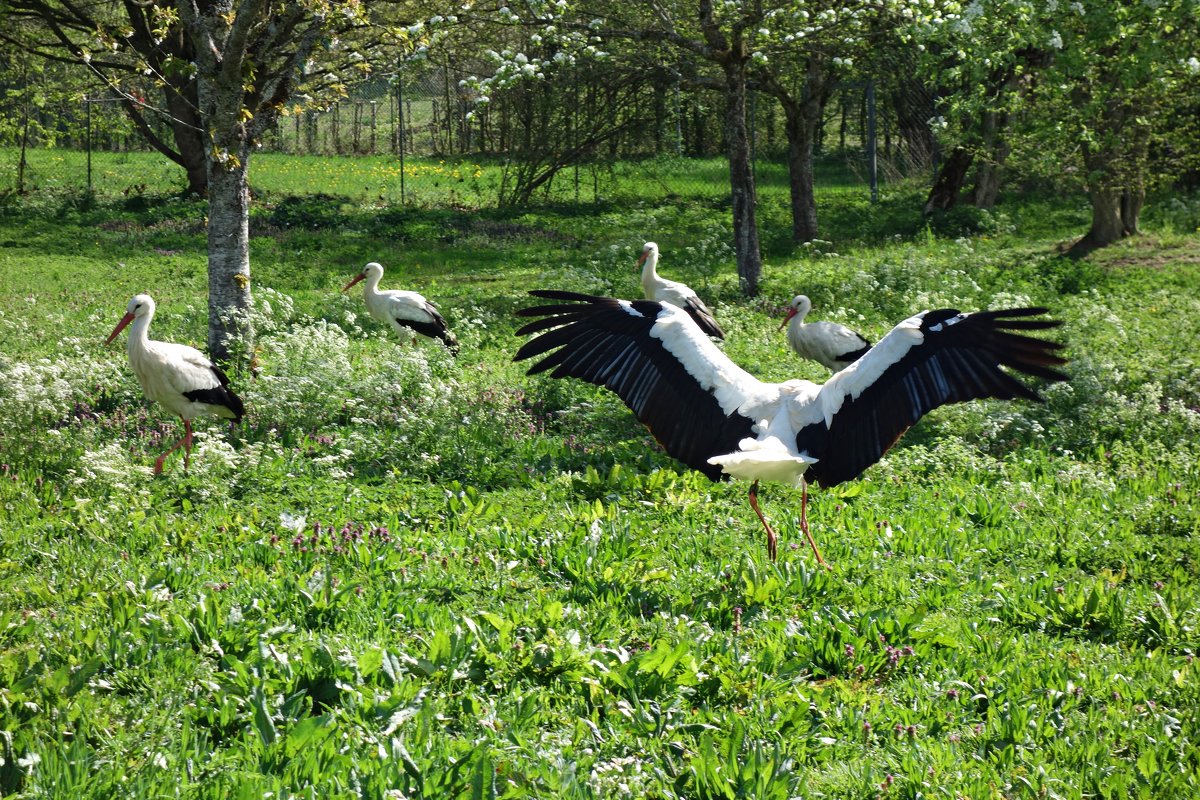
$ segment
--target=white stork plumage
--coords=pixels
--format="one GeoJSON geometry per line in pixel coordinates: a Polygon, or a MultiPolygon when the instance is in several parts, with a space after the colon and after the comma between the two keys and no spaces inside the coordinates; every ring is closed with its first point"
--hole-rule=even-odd
{"type": "Polygon", "coordinates": [[[385,269],[378,262],[371,262],[341,289],[343,293],[359,282],[364,280],[364,300],[370,314],[379,321],[390,326],[403,337],[413,332],[429,338],[441,340],[453,354],[458,354],[459,344],[450,332],[446,321],[433,304],[418,292],[402,290],[379,290],[378,285],[385,269]]]}
{"type": "Polygon", "coordinates": [[[834,322],[822,321],[811,323],[804,322],[806,316],[812,307],[810,299],[804,295],[796,295],[789,305],[781,327],[787,326],[787,339],[793,350],[803,358],[813,360],[835,372],[847,366],[868,352],[871,347],[869,340],[850,328],[834,322]]]}
{"type": "Polygon", "coordinates": [[[726,336],[709,309],[692,289],[683,283],[662,278],[657,274],[656,268],[659,258],[659,248],[655,242],[646,242],[637,263],[642,268],[641,281],[645,298],[649,300],[672,305],[686,311],[705,334],[723,340],[726,336]]]}
{"type": "Polygon", "coordinates": [[[776,535],[757,506],[757,485],[761,479],[803,486],[801,526],[819,563],[825,564],[809,531],[805,511],[808,480],[827,488],[856,477],[879,459],[921,416],[944,404],[982,398],[1041,400],[1037,392],[1003,370],[1001,366],[1053,381],[1068,377],[1052,368],[1067,362],[1055,353],[1062,344],[1010,332],[1053,328],[1058,321],[1030,319],[1047,309],[1029,308],[963,313],[949,309],[922,312],[900,323],[864,356],[820,385],[802,380],[766,384],[741,369],[699,330],[688,315],[671,306],[649,301],[628,301],[555,290],[538,290],[530,293],[557,303],[518,310],[520,316],[540,318],[518,329],[518,335],[541,333],[518,349],[514,361],[545,355],[528,370],[529,375],[551,370],[551,377],[574,377],[614,390],[672,456],[716,481],[729,476],[752,481],[748,499],[766,530],[770,559],[776,559],[776,535]]]}
{"type": "Polygon", "coordinates": [[[181,446],[185,448],[185,471],[188,466],[193,435],[190,420],[201,415],[213,415],[239,423],[244,413],[243,401],[231,390],[226,374],[198,350],[190,346],[150,340],[147,334],[156,309],[154,300],[147,294],[138,294],[129,301],[126,313],[105,341],[106,345],[111,343],[125,327],[132,323],[127,340],[128,360],[147,398],[160,404],[183,420],[186,435],[158,457],[154,466],[154,474],[161,474],[166,457],[181,446]]]}

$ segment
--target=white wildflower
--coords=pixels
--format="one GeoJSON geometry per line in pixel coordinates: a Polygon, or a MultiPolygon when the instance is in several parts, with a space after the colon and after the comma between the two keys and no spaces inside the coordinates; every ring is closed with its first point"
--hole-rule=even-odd
{"type": "Polygon", "coordinates": [[[280,512],[280,525],[285,529],[299,533],[306,529],[306,517],[302,514],[294,515],[286,511],[280,512]]]}

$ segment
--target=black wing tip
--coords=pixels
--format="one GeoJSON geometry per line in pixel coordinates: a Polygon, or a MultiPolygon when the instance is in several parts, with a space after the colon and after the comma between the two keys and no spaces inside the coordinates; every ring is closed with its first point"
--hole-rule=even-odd
{"type": "Polygon", "coordinates": [[[515,313],[516,316],[523,317],[546,317],[560,315],[579,314],[589,306],[577,303],[569,304],[560,304],[531,306],[519,309],[515,313]]]}
{"type": "Polygon", "coordinates": [[[722,340],[725,340],[725,333],[708,308],[698,297],[692,297],[687,300],[687,305],[684,309],[705,335],[722,340]]]}
{"type": "MultiPolygon", "coordinates": [[[[514,355],[512,359],[514,363],[522,361],[539,355],[546,351],[542,344],[538,339],[533,339],[528,341],[520,347],[514,355]]],[[[535,364],[528,369],[526,374],[534,374],[539,365],[535,364]]]]}
{"type": "Polygon", "coordinates": [[[529,295],[545,299],[576,301],[579,302],[593,302],[611,299],[598,295],[594,295],[566,290],[548,289],[533,289],[528,292],[529,295]]]}
{"type": "Polygon", "coordinates": [[[977,315],[989,320],[998,328],[1014,330],[1042,330],[1063,326],[1063,321],[1058,319],[1033,319],[1031,318],[1051,313],[1051,309],[1041,306],[1033,306],[975,312],[972,316],[977,315]]]}
{"type": "Polygon", "coordinates": [[[229,392],[231,403],[228,407],[233,411],[235,415],[233,419],[233,423],[240,423],[242,420],[245,413],[245,407],[243,401],[235,393],[229,392]]]}
{"type": "Polygon", "coordinates": [[[182,392],[183,396],[192,402],[202,403],[214,407],[225,408],[234,414],[233,420],[236,424],[241,421],[245,413],[244,402],[226,384],[221,386],[182,392]]]}
{"type": "MultiPolygon", "coordinates": [[[[1039,331],[1060,327],[1064,321],[1057,319],[1031,319],[1051,312],[1050,308],[1042,306],[1021,307],[974,312],[970,316],[990,325],[990,338],[1004,355],[999,359],[1003,365],[1023,373],[1053,382],[1070,380],[1070,376],[1051,367],[1067,365],[1068,360],[1055,352],[1066,348],[1065,344],[1047,339],[1015,333],[1010,331],[1039,331]]],[[[1042,398],[1030,389],[1030,395],[1023,395],[1040,403],[1042,398]]]]}
{"type": "Polygon", "coordinates": [[[725,340],[725,333],[713,319],[697,316],[693,316],[694,320],[703,333],[710,337],[721,340],[725,340]]]}
{"type": "Polygon", "coordinates": [[[835,361],[839,362],[843,368],[865,356],[869,352],[873,345],[867,344],[855,350],[846,352],[835,357],[835,361]]]}

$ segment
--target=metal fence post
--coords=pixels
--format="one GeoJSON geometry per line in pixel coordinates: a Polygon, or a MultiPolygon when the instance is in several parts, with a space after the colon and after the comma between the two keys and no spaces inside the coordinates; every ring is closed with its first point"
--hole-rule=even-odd
{"type": "Polygon", "coordinates": [[[398,143],[400,167],[400,191],[401,205],[405,205],[405,126],[404,113],[403,74],[402,69],[397,72],[397,101],[398,123],[398,143]]]}
{"type": "Polygon", "coordinates": [[[93,188],[92,183],[92,103],[89,97],[85,95],[84,99],[86,124],[86,166],[87,190],[90,194],[93,188]]]}
{"type": "Polygon", "coordinates": [[[681,84],[682,78],[681,73],[677,68],[675,76],[674,96],[675,102],[675,154],[677,157],[682,156],[683,152],[682,104],[681,97],[681,84]]]}
{"type": "Polygon", "coordinates": [[[340,116],[341,100],[334,103],[332,135],[333,145],[332,154],[339,154],[342,152],[341,145],[340,122],[340,116]]]}
{"type": "Polygon", "coordinates": [[[580,99],[580,67],[571,66],[571,88],[575,90],[575,102],[571,104],[571,149],[574,153],[570,160],[576,162],[572,165],[575,175],[575,202],[580,201],[580,149],[580,99]]]}
{"type": "MultiPolygon", "coordinates": [[[[931,128],[930,134],[932,147],[931,148],[932,175],[935,181],[939,171],[940,155],[940,143],[937,136],[931,128]]],[[[937,88],[936,81],[929,93],[929,107],[930,113],[928,119],[933,119],[938,116],[937,101],[937,88]]]]}
{"type": "Polygon", "coordinates": [[[876,127],[876,108],[875,87],[873,79],[868,81],[866,86],[867,104],[867,148],[868,168],[870,184],[870,198],[872,203],[878,203],[878,173],[876,127]]]}
{"type": "Polygon", "coordinates": [[[360,152],[360,131],[362,116],[362,100],[355,100],[354,103],[352,116],[353,134],[352,152],[356,154],[360,152]]]}

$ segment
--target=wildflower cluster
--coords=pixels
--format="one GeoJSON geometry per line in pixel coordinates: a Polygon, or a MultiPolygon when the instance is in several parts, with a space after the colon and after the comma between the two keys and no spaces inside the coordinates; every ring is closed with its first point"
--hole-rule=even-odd
{"type": "Polygon", "coordinates": [[[303,554],[343,555],[362,546],[372,549],[386,548],[400,549],[399,543],[394,540],[387,526],[375,526],[368,528],[361,523],[343,523],[340,528],[333,525],[324,526],[317,520],[308,530],[296,530],[292,535],[283,537],[277,534],[271,535],[270,542],[275,547],[289,547],[292,552],[303,554]]]}

